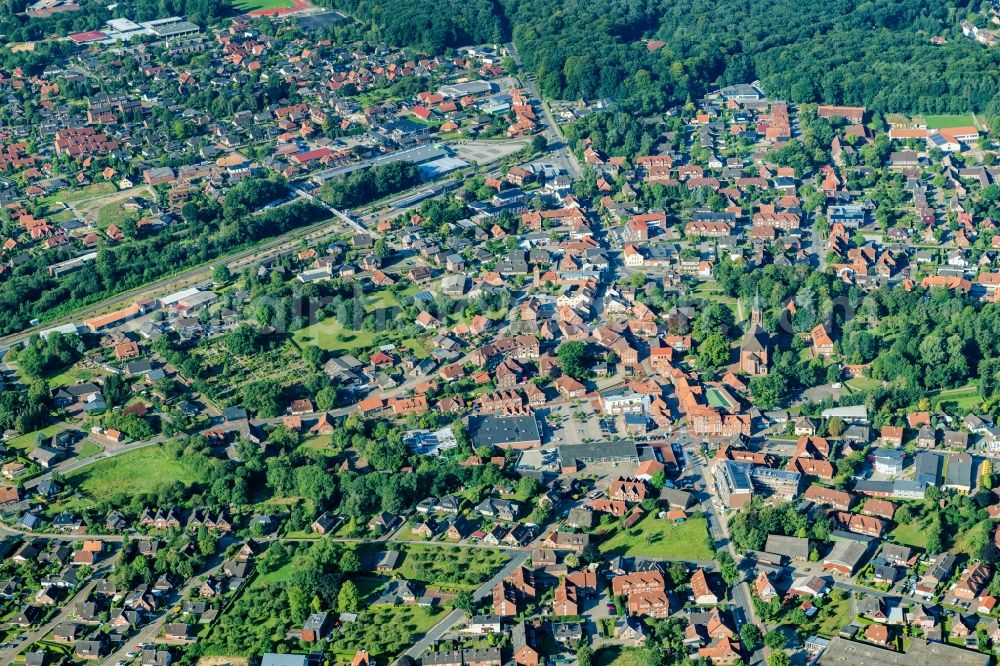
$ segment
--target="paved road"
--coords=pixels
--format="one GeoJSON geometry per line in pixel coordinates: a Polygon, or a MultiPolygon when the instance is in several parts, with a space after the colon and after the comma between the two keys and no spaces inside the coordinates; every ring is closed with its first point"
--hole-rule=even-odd
{"type": "MultiPolygon", "coordinates": [[[[549,142],[553,158],[562,165],[563,169],[575,179],[582,179],[583,171],[575,156],[566,144],[565,139],[558,124],[552,115],[548,105],[538,91],[533,73],[527,72],[521,78],[524,88],[530,97],[539,101],[542,109],[542,119],[543,134],[549,142]]],[[[505,45],[517,65],[521,65],[520,55],[512,41],[505,45]]]]}
{"type": "MultiPolygon", "coordinates": [[[[456,609],[452,611],[427,632],[422,639],[415,643],[405,654],[416,659],[433,644],[440,639],[465,618],[465,612],[456,609]]],[[[531,553],[529,550],[523,550],[516,555],[500,570],[489,580],[476,590],[472,597],[478,602],[491,594],[493,587],[509,575],[529,558],[531,553]]]]}

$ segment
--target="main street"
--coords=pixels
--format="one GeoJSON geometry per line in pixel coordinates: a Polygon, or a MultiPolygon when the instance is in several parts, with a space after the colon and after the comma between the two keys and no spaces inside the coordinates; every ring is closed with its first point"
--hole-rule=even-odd
{"type": "MultiPolygon", "coordinates": [[[[706,469],[703,454],[692,446],[685,454],[688,463],[687,474],[700,481],[703,489],[701,506],[706,515],[710,537],[715,548],[725,548],[737,564],[741,561],[742,557],[736,550],[730,538],[727,523],[719,514],[715,504],[716,498],[712,481],[706,469]]],[[[732,586],[732,597],[735,605],[734,614],[738,627],[748,622],[761,625],[751,598],[748,582],[742,579],[732,586]]],[[[757,663],[764,659],[759,649],[751,658],[749,663],[757,663]]]]}
{"type": "MultiPolygon", "coordinates": [[[[575,156],[566,143],[560,127],[552,115],[548,104],[539,93],[535,78],[533,73],[528,72],[520,77],[524,87],[530,98],[538,101],[542,111],[541,123],[542,128],[542,134],[547,140],[552,151],[551,155],[560,167],[574,179],[580,179],[583,175],[583,171],[575,156]]],[[[513,42],[508,42],[505,46],[518,66],[522,67],[522,61],[516,47],[513,42]]]]}

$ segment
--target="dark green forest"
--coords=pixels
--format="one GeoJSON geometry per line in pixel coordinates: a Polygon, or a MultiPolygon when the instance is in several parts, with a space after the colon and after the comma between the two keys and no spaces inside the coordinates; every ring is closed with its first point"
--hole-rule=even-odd
{"type": "Polygon", "coordinates": [[[466,45],[498,42],[502,40],[506,31],[503,10],[492,0],[391,0],[387,2],[376,0],[319,0],[316,4],[334,7],[375,28],[378,37],[394,45],[415,47],[434,53],[442,52],[446,48],[466,45]]]}
{"type": "Polygon", "coordinates": [[[995,114],[1000,108],[1000,50],[987,48],[963,37],[958,23],[979,7],[973,0],[871,0],[833,0],[821,4],[789,0],[500,0],[499,5],[486,0],[436,2],[405,0],[327,0],[373,28],[378,36],[396,45],[432,49],[513,38],[527,68],[535,73],[546,96],[568,99],[606,97],[619,100],[626,111],[650,113],[695,99],[717,86],[760,79],[770,95],[800,102],[858,104],[882,111],[937,113],[973,111],[995,114]],[[947,36],[947,44],[932,45],[931,36],[947,36]],[[666,43],[660,48],[647,48],[650,38],[666,43]]]}

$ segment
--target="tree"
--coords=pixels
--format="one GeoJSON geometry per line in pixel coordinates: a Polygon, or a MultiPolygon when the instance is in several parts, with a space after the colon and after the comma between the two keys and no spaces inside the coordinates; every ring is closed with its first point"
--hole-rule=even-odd
{"type": "Polygon", "coordinates": [[[548,139],[542,134],[537,134],[532,138],[531,145],[531,151],[538,153],[545,152],[548,147],[548,139]]]}
{"type": "Polygon", "coordinates": [[[698,346],[698,357],[699,365],[704,368],[710,370],[714,370],[728,363],[730,355],[730,349],[729,344],[723,335],[719,332],[715,332],[704,339],[698,346]]]}
{"type": "Polygon", "coordinates": [[[787,379],[777,370],[767,375],[754,377],[750,380],[749,387],[755,403],[759,408],[766,410],[775,409],[785,397],[788,387],[787,379]]]}
{"type": "Polygon", "coordinates": [[[745,647],[749,650],[754,650],[760,643],[763,637],[761,629],[755,624],[748,622],[740,629],[740,636],[745,647]]]}
{"type": "Polygon", "coordinates": [[[788,654],[783,650],[779,650],[770,654],[767,660],[768,666],[790,666],[791,660],[788,654]]]}
{"type": "Polygon", "coordinates": [[[730,553],[726,551],[718,551],[716,558],[720,564],[720,568],[723,578],[728,585],[732,585],[740,579],[740,573],[738,568],[730,553]]]}
{"type": "Polygon", "coordinates": [[[324,359],[324,355],[323,350],[313,345],[308,345],[303,350],[303,359],[314,369],[318,369],[323,365],[324,359]]]}
{"type": "Polygon", "coordinates": [[[105,380],[102,389],[102,393],[109,405],[114,406],[118,406],[122,405],[127,401],[130,394],[130,388],[127,382],[123,376],[118,374],[111,374],[105,380]]]}
{"type": "Polygon", "coordinates": [[[350,550],[345,550],[339,561],[339,567],[342,573],[347,574],[353,574],[359,572],[361,569],[361,562],[355,551],[348,549],[350,550]]]}
{"type": "Polygon", "coordinates": [[[581,379],[587,376],[588,372],[586,365],[587,363],[587,349],[585,344],[581,341],[570,341],[562,343],[558,348],[557,357],[561,371],[567,375],[576,379],[581,379]]]}
{"type": "Polygon", "coordinates": [[[780,651],[785,648],[787,641],[787,637],[784,632],[776,629],[767,632],[764,637],[764,642],[767,647],[775,651],[780,651]]]}
{"type": "Polygon", "coordinates": [[[536,494],[538,487],[538,482],[534,479],[528,476],[525,476],[519,479],[517,489],[520,496],[524,497],[525,501],[531,498],[536,494]]]}
{"type": "Polygon", "coordinates": [[[338,608],[340,612],[356,612],[359,608],[361,599],[359,591],[356,585],[353,581],[347,580],[342,585],[338,594],[338,608]]]}
{"type": "Polygon", "coordinates": [[[332,409],[336,405],[337,391],[331,387],[325,387],[316,393],[316,406],[319,411],[327,411],[332,409]]]}
{"type": "Polygon", "coordinates": [[[213,282],[220,284],[227,284],[232,278],[232,274],[227,265],[223,264],[216,266],[213,270],[213,282]]]}
{"type": "Polygon", "coordinates": [[[250,356],[259,352],[262,347],[262,338],[256,328],[248,324],[241,324],[226,336],[225,343],[228,350],[232,353],[241,356],[250,356]]]}
{"type": "Polygon", "coordinates": [[[471,593],[467,591],[460,591],[457,595],[454,601],[455,608],[464,612],[469,615],[473,615],[473,610],[475,606],[474,600],[471,593]]]}
{"type": "Polygon", "coordinates": [[[576,654],[578,666],[592,666],[593,662],[593,651],[588,641],[584,640],[578,648],[576,654]]]}
{"type": "Polygon", "coordinates": [[[827,429],[830,436],[836,438],[841,436],[845,430],[845,423],[841,417],[834,416],[830,418],[827,424],[827,429]]]}
{"type": "Polygon", "coordinates": [[[591,563],[600,562],[603,558],[603,557],[595,543],[591,542],[586,545],[581,552],[580,557],[583,562],[591,563]]]}

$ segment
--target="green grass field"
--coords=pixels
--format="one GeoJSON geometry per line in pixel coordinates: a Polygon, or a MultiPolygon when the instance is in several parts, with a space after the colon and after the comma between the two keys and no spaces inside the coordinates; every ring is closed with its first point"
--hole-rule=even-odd
{"type": "Polygon", "coordinates": [[[16,449],[26,453],[30,451],[37,445],[38,435],[42,434],[47,440],[60,431],[65,430],[61,425],[53,424],[39,431],[23,434],[8,441],[4,444],[9,449],[16,449]]]}
{"type": "Polygon", "coordinates": [[[335,658],[329,663],[350,664],[356,650],[366,649],[381,663],[390,663],[394,657],[413,644],[416,638],[424,634],[441,620],[446,610],[445,608],[427,609],[411,605],[390,606],[386,605],[368,606],[360,614],[356,621],[343,625],[339,634],[335,633],[329,644],[328,652],[335,658]]]}
{"type": "Polygon", "coordinates": [[[593,662],[594,666],[640,666],[649,663],[648,656],[643,649],[625,647],[618,645],[610,645],[601,648],[594,653],[593,658],[593,662]]]}
{"type": "Polygon", "coordinates": [[[932,400],[932,406],[936,409],[943,403],[953,403],[960,409],[968,410],[982,403],[983,399],[980,394],[977,386],[972,385],[954,389],[944,390],[937,393],[932,400]]]}
{"type": "Polygon", "coordinates": [[[109,182],[104,182],[95,184],[76,190],[64,190],[42,200],[43,203],[73,203],[94,198],[112,193],[116,191],[115,186],[109,182]]]}
{"type": "Polygon", "coordinates": [[[882,386],[884,382],[866,377],[862,376],[852,378],[844,382],[845,386],[853,392],[873,389],[882,386]]]}
{"type": "Polygon", "coordinates": [[[944,114],[940,115],[928,115],[924,117],[928,129],[942,129],[971,126],[975,125],[971,114],[944,114]]]}
{"type": "Polygon", "coordinates": [[[269,10],[285,8],[291,8],[295,6],[291,0],[237,0],[232,3],[234,8],[239,11],[244,13],[261,10],[269,10]]]}
{"type": "Polygon", "coordinates": [[[104,205],[99,208],[97,216],[97,224],[102,230],[113,224],[121,227],[129,218],[139,218],[136,214],[123,209],[120,201],[116,201],[104,205]]]}
{"type": "Polygon", "coordinates": [[[728,400],[724,398],[721,392],[716,389],[708,388],[705,393],[706,398],[710,406],[720,408],[732,409],[734,405],[730,405],[728,400]]]}
{"type": "Polygon", "coordinates": [[[130,495],[153,492],[160,486],[180,481],[186,485],[203,481],[186,461],[172,458],[159,446],[153,445],[113,457],[99,460],[85,468],[67,475],[66,480],[67,485],[78,487],[86,496],[95,501],[104,501],[123,494],[130,495]]]}
{"type": "Polygon", "coordinates": [[[614,556],[621,555],[661,558],[671,560],[711,560],[714,556],[708,536],[707,521],[702,514],[690,515],[686,522],[677,524],[648,515],[634,527],[628,530],[619,529],[612,537],[600,545],[600,551],[614,556]]]}
{"type": "Polygon", "coordinates": [[[920,521],[898,526],[890,533],[896,543],[926,550],[927,542],[927,527],[920,521]]]}
{"type": "Polygon", "coordinates": [[[819,621],[814,632],[822,636],[831,637],[838,635],[840,629],[849,623],[852,619],[850,601],[849,599],[835,600],[827,598],[818,614],[812,620],[819,621]]]}
{"type": "Polygon", "coordinates": [[[371,348],[375,340],[375,334],[367,331],[348,331],[334,318],[329,318],[302,329],[294,333],[293,338],[300,347],[309,344],[316,346],[325,351],[350,353],[371,348]]]}

